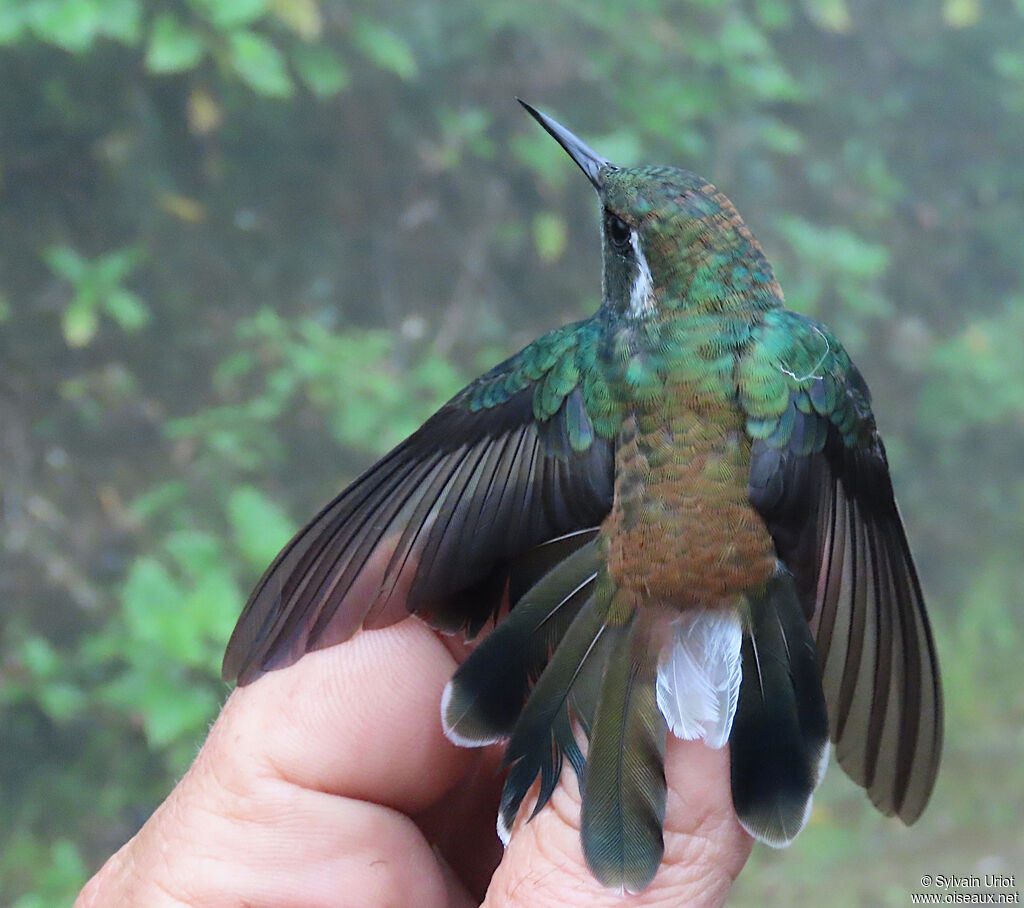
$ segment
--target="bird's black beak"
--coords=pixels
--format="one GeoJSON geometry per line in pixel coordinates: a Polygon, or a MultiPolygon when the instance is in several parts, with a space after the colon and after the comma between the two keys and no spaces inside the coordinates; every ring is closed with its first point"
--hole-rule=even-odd
{"type": "Polygon", "coordinates": [[[566,128],[550,117],[534,108],[521,99],[516,99],[561,146],[582,170],[596,189],[600,191],[602,184],[600,173],[602,168],[613,167],[608,160],[598,154],[585,143],[566,128]]]}

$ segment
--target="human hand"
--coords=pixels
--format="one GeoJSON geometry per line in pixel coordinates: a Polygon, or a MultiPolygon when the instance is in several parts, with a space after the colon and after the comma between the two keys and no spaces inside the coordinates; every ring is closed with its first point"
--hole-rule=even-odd
{"type": "Polygon", "coordinates": [[[736,820],[731,804],[728,752],[670,738],[666,752],[668,791],[664,862],[648,890],[628,897],[602,887],[585,867],[579,839],[579,795],[573,771],[567,769],[549,804],[528,824],[532,804],[524,802],[504,855],[494,827],[501,786],[499,747],[472,750],[454,747],[443,735],[439,712],[440,694],[464,653],[459,644],[412,618],[386,629],[361,633],[342,645],[308,654],[290,667],[270,673],[231,695],[192,767],[139,833],[109,860],[79,895],[75,908],[106,906],[266,906],[270,908],[327,908],[367,906],[511,906],[722,905],[753,844],[736,820]]]}

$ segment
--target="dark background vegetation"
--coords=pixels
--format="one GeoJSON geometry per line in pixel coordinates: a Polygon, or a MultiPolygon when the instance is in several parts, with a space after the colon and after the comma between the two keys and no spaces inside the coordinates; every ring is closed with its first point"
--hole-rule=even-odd
{"type": "Polygon", "coordinates": [[[912,831],[875,815],[860,792],[833,767],[808,829],[786,854],[759,850],[737,886],[735,904],[905,904],[923,874],[1024,870],[1024,674],[1021,670],[1024,406],[1024,4],[989,0],[526,1],[522,0],[0,0],[0,904],[29,908],[67,903],[90,872],[137,829],[188,764],[227,691],[217,676],[223,646],[248,590],[292,528],[472,376],[548,328],[591,312],[599,301],[598,217],[589,185],[511,98],[518,94],[559,117],[616,162],[673,162],[705,174],[731,195],[773,260],[791,306],[832,323],[868,376],[936,626],[946,681],[948,744],[934,803],[912,831]]]}

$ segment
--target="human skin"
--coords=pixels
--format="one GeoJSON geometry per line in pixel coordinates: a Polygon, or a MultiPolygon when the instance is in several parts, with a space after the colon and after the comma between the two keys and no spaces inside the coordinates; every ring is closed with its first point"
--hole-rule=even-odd
{"type": "Polygon", "coordinates": [[[452,745],[443,734],[439,711],[442,689],[465,654],[464,646],[412,618],[382,630],[361,632],[346,643],[315,652],[232,693],[191,768],[137,834],[111,857],[80,893],[75,908],[118,906],[232,908],[311,908],[513,906],[699,906],[721,906],[750,853],[752,840],[737,823],[731,804],[728,751],[669,738],[666,754],[668,793],[664,861],[649,889],[631,896],[603,888],[586,869],[579,840],[579,796],[574,773],[567,768],[549,804],[530,823],[531,797],[522,805],[509,847],[503,851],[494,828],[501,785],[500,748],[464,749],[452,745]]]}

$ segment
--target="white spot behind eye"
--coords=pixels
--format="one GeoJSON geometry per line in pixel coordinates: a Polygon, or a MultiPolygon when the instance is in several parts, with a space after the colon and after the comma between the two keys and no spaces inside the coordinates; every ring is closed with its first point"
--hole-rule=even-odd
{"type": "Polygon", "coordinates": [[[630,236],[630,244],[633,250],[637,269],[630,293],[630,313],[635,317],[642,317],[651,314],[655,311],[652,274],[646,259],[642,251],[637,231],[631,229],[630,236]]]}

